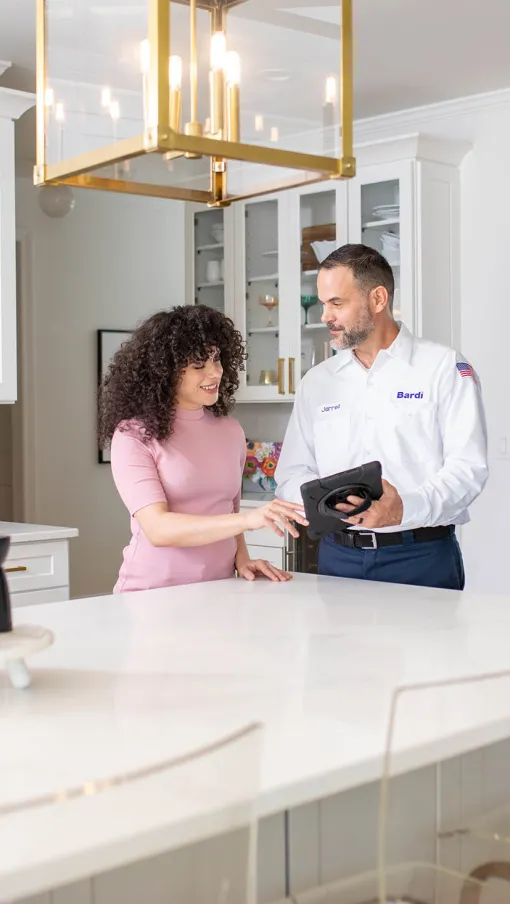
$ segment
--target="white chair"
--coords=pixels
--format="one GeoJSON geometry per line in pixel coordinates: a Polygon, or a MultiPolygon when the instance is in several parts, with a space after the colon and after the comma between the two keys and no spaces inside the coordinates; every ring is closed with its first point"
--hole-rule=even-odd
{"type": "MultiPolygon", "coordinates": [[[[417,812],[417,834],[409,833],[409,825],[400,825],[398,812],[404,788],[410,787],[399,778],[421,767],[419,751],[429,744],[436,746],[436,739],[444,734],[445,721],[451,728],[452,737],[459,731],[468,731],[470,720],[466,707],[470,707],[473,695],[463,683],[461,694],[455,682],[438,682],[397,687],[391,697],[381,779],[379,785],[379,809],[377,821],[377,842],[370,852],[363,851],[364,859],[373,862],[374,868],[363,873],[347,877],[294,896],[292,904],[407,904],[478,904],[484,887],[481,877],[467,875],[458,862],[443,862],[436,849],[436,823],[427,815],[428,822],[418,822],[421,814],[417,812]]],[[[427,768],[440,774],[442,760],[449,757],[447,737],[434,763],[427,768]]],[[[483,698],[475,708],[471,720],[474,726],[478,724],[483,698]]],[[[433,773],[425,781],[426,787],[437,788],[433,773]]],[[[495,712],[487,710],[487,718],[491,719],[495,712]]],[[[440,799],[440,778],[439,791],[432,800],[440,799]]],[[[361,836],[360,845],[365,843],[361,836]]]]}
{"type": "MultiPolygon", "coordinates": [[[[48,876],[48,884],[27,889],[27,895],[48,891],[51,904],[153,904],[256,904],[257,807],[262,727],[252,723],[209,744],[163,762],[42,797],[0,805],[0,838],[14,832],[29,852],[45,850],[41,870],[36,865],[35,874],[48,876]],[[59,874],[69,876],[59,889],[50,879],[60,855],[59,874]],[[65,844],[65,861],[62,865],[62,836],[72,841],[65,844]]],[[[23,852],[19,850],[19,873],[23,872],[23,852]]],[[[34,865],[25,857],[27,871],[34,865]]]]}
{"type": "Polygon", "coordinates": [[[444,688],[450,693],[467,693],[475,687],[478,708],[485,711],[487,721],[500,727],[499,736],[507,735],[507,739],[469,754],[463,769],[464,800],[457,814],[453,815],[437,833],[441,844],[446,845],[456,842],[463,868],[478,884],[461,890],[460,904],[481,904],[482,894],[491,885],[495,889],[490,901],[510,901],[510,669],[445,683],[444,688]]]}

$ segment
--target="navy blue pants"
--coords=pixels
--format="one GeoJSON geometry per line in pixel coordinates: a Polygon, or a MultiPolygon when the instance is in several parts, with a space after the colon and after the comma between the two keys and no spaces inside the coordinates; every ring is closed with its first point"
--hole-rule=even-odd
{"type": "Polygon", "coordinates": [[[347,548],[335,543],[332,537],[326,536],[320,543],[318,563],[318,573],[322,575],[458,590],[464,590],[465,578],[462,556],[458,542],[453,532],[449,537],[428,542],[415,543],[412,532],[405,531],[404,537],[405,542],[401,545],[364,550],[347,548]]]}

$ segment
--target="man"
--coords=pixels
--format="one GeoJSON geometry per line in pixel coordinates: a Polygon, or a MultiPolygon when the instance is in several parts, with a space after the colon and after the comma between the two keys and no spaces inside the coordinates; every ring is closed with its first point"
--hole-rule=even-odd
{"type": "MultiPolygon", "coordinates": [[[[411,335],[392,315],[394,280],[390,264],[376,251],[364,245],[344,245],[324,260],[318,271],[318,295],[323,308],[322,320],[329,328],[336,354],[307,373],[300,385],[276,473],[278,497],[291,502],[301,501],[300,489],[303,483],[379,459],[383,467],[383,496],[362,514],[348,518],[350,529],[322,539],[319,551],[319,574],[456,589],[464,588],[464,567],[454,528],[469,521],[468,507],[481,492],[488,478],[486,426],[479,382],[470,364],[453,350],[411,335]]],[[[348,503],[336,507],[346,514],[362,501],[351,496],[348,503]]]]}

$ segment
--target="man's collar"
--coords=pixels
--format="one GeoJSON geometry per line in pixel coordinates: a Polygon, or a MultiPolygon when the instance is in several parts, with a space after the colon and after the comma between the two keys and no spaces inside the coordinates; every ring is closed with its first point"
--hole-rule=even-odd
{"type": "MultiPolygon", "coordinates": [[[[412,335],[404,324],[397,320],[399,328],[399,332],[392,344],[388,348],[381,351],[406,363],[410,364],[412,359],[413,345],[413,339],[412,335]]],[[[337,372],[349,363],[359,363],[356,359],[353,349],[347,349],[337,352],[334,358],[333,370],[337,372]]]]}

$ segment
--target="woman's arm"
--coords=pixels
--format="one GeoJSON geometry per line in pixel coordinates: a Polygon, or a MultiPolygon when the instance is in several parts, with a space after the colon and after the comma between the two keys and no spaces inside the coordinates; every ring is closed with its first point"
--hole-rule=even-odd
{"type": "Polygon", "coordinates": [[[237,538],[237,546],[236,559],[235,561],[236,565],[236,569],[239,570],[241,566],[250,560],[250,556],[248,550],[244,534],[240,534],[237,538]]]}
{"type": "Polygon", "coordinates": [[[296,528],[289,520],[302,524],[307,523],[302,514],[302,507],[294,504],[276,500],[264,506],[246,512],[212,516],[190,515],[170,512],[151,450],[135,433],[118,431],[113,437],[111,453],[112,472],[119,493],[130,513],[136,519],[150,543],[155,546],[196,547],[239,536],[245,531],[268,527],[282,537],[286,529],[294,536],[299,536],[296,528]]]}
{"type": "Polygon", "coordinates": [[[276,500],[266,505],[246,512],[212,516],[189,515],[169,512],[166,503],[154,503],[136,511],[134,517],[153,546],[197,547],[238,536],[246,531],[269,528],[282,537],[286,529],[294,538],[300,535],[289,519],[303,525],[308,525],[300,506],[276,500]]]}
{"type": "Polygon", "coordinates": [[[150,543],[156,547],[172,546],[177,547],[196,547],[238,536],[246,529],[244,514],[230,514],[214,516],[189,515],[169,512],[166,503],[156,503],[146,506],[133,514],[150,543]]]}

